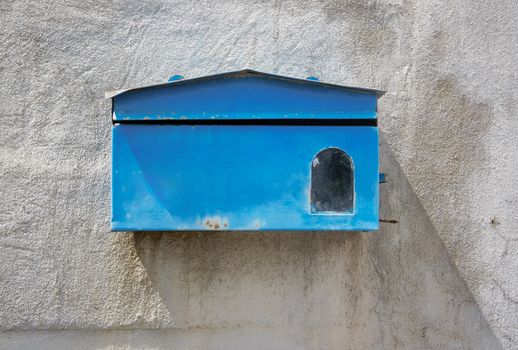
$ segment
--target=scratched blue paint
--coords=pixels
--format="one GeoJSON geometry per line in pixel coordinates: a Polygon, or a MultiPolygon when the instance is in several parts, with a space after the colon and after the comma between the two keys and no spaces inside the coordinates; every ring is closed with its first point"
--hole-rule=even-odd
{"type": "Polygon", "coordinates": [[[118,125],[113,128],[113,216],[112,226],[114,230],[193,230],[214,228],[243,230],[250,229],[279,229],[374,230],[378,228],[378,133],[376,127],[334,126],[257,126],[167,125],[163,126],[143,125],[118,125]],[[356,196],[354,214],[316,215],[311,213],[309,196],[312,159],[320,150],[334,146],[345,151],[353,159],[356,196]]]}
{"type": "Polygon", "coordinates": [[[218,75],[212,78],[181,80],[171,83],[127,91],[114,97],[114,121],[132,120],[175,120],[190,119],[194,120],[215,119],[375,119],[378,91],[349,88],[301,79],[286,78],[249,71],[218,75]]]}
{"type": "Polygon", "coordinates": [[[310,125],[275,125],[275,120],[314,119],[325,124],[324,119],[339,119],[376,120],[376,104],[380,91],[343,87],[312,81],[275,76],[247,70],[201,78],[175,81],[171,83],[125,91],[113,96],[112,163],[112,229],[116,231],[169,230],[377,230],[379,222],[378,130],[376,126],[310,125]],[[354,173],[354,209],[352,213],[312,213],[310,203],[311,168],[313,159],[322,149],[336,147],[346,152],[352,158],[354,173]],[[203,120],[222,121],[233,119],[249,120],[245,125],[206,125],[203,120]],[[270,125],[260,125],[260,119],[270,119],[270,125]],[[197,121],[198,125],[187,125],[187,121],[197,121]],[[168,120],[175,120],[177,124],[165,124],[168,120]]]}

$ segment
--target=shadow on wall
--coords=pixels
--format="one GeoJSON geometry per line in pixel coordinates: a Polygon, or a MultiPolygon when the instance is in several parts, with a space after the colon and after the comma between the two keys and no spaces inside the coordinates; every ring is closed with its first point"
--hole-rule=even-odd
{"type": "Polygon", "coordinates": [[[210,330],[212,334],[205,345],[232,346],[247,344],[253,348],[376,348],[487,348],[496,349],[500,346],[449,257],[443,244],[389,148],[381,137],[381,170],[388,174],[388,182],[381,185],[381,218],[399,223],[383,223],[379,232],[181,232],[175,233],[139,232],[134,234],[136,250],[172,321],[172,327],[178,330],[210,330]],[[257,335],[252,343],[246,343],[251,333],[257,335]],[[233,337],[227,336],[230,329],[233,337]]]}

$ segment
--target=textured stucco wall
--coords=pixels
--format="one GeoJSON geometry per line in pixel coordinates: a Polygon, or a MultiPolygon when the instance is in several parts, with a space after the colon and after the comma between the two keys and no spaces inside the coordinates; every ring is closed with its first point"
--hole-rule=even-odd
{"type": "Polygon", "coordinates": [[[3,100],[0,106],[0,329],[0,348],[77,346],[107,348],[317,348],[499,348],[518,348],[518,78],[515,63],[518,53],[518,6],[514,0],[482,1],[266,1],[170,2],[150,1],[47,1],[0,1],[0,90],[3,100]],[[105,90],[164,82],[172,73],[191,77],[244,68],[300,77],[315,75],[326,81],[388,90],[379,107],[383,134],[382,163],[391,180],[382,189],[382,215],[400,224],[385,224],[378,233],[275,233],[114,234],[109,232],[110,180],[110,103],[102,97],[105,90]]]}

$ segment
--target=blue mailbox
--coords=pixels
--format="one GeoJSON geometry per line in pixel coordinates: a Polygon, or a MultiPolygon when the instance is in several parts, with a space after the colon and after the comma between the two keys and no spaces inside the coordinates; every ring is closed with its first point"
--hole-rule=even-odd
{"type": "Polygon", "coordinates": [[[348,87],[318,82],[313,79],[297,79],[247,70],[191,79],[176,76],[169,83],[117,92],[108,96],[112,98],[112,230],[175,230],[377,230],[379,225],[379,193],[377,99],[383,93],[376,90],[348,87]]]}

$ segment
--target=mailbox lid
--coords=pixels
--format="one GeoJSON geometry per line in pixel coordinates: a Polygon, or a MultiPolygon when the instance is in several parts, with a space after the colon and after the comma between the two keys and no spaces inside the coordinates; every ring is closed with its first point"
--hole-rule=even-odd
{"type": "Polygon", "coordinates": [[[113,127],[112,219],[113,230],[285,230],[376,230],[379,224],[378,171],[378,131],[376,127],[358,126],[288,126],[259,125],[255,126],[229,125],[132,125],[120,124],[113,127]],[[310,201],[312,164],[316,154],[327,148],[337,148],[344,151],[352,159],[354,172],[354,210],[350,213],[312,213],[310,201]]]}
{"type": "Polygon", "coordinates": [[[292,78],[249,70],[243,70],[198,78],[176,81],[164,84],[121,91],[106,95],[113,98],[113,110],[112,117],[114,122],[148,122],[222,120],[288,120],[293,119],[376,120],[376,99],[384,93],[378,90],[350,87],[303,79],[292,78]]]}

